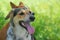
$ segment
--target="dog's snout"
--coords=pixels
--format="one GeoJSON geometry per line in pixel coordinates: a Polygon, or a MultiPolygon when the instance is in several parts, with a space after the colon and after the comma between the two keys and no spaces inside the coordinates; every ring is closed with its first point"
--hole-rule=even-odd
{"type": "Polygon", "coordinates": [[[30,15],[30,20],[33,21],[34,21],[35,17],[31,16],[30,15]]]}

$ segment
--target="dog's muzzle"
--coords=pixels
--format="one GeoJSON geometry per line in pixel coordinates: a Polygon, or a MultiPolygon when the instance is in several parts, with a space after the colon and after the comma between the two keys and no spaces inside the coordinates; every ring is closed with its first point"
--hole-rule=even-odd
{"type": "Polygon", "coordinates": [[[19,21],[19,24],[27,30],[29,34],[34,34],[35,30],[30,24],[30,22],[19,21]]]}
{"type": "Polygon", "coordinates": [[[30,19],[32,21],[36,20],[35,19],[35,17],[34,16],[30,16],[29,20],[30,19]]]}

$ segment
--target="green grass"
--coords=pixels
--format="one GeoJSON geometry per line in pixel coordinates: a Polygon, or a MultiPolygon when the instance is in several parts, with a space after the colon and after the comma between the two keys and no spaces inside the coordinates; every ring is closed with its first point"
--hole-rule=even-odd
{"type": "Polygon", "coordinates": [[[4,19],[7,14],[8,14],[11,9],[9,2],[11,1],[17,5],[17,3],[18,5],[20,1],[21,1],[32,10],[35,14],[35,18],[36,18],[34,22],[32,24],[33,27],[34,25],[35,31],[34,37],[35,36],[37,40],[60,40],[60,0],[7,0],[9,1],[5,0],[1,0],[0,3],[0,30],[2,27],[6,22],[6,20],[4,19]]]}

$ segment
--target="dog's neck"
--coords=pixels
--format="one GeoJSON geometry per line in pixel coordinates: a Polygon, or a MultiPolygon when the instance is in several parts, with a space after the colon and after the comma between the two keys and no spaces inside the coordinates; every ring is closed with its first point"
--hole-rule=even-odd
{"type": "Polygon", "coordinates": [[[7,32],[8,37],[11,37],[11,38],[13,37],[9,34],[11,33],[9,32],[14,33],[12,34],[16,36],[16,40],[22,38],[24,40],[31,40],[31,35],[27,33],[29,32],[25,30],[27,29],[25,29],[18,24],[14,25],[16,26],[14,28],[10,22],[10,26],[7,32]],[[10,35],[10,36],[9,36],[9,35],[10,35]]]}

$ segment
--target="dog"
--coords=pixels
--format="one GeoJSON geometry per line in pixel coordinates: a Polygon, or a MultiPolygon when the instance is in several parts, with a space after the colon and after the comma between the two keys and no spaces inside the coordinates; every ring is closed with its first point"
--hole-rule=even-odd
{"type": "Polygon", "coordinates": [[[0,40],[35,40],[33,36],[34,32],[35,32],[34,28],[30,26],[30,22],[34,21],[35,19],[34,14],[27,6],[26,8],[22,2],[20,2],[19,6],[17,6],[11,2],[10,2],[12,9],[6,17],[5,19],[8,20],[6,19],[10,18],[10,22],[8,24],[7,22],[7,26],[6,24],[2,30],[0,30],[0,40]]]}

